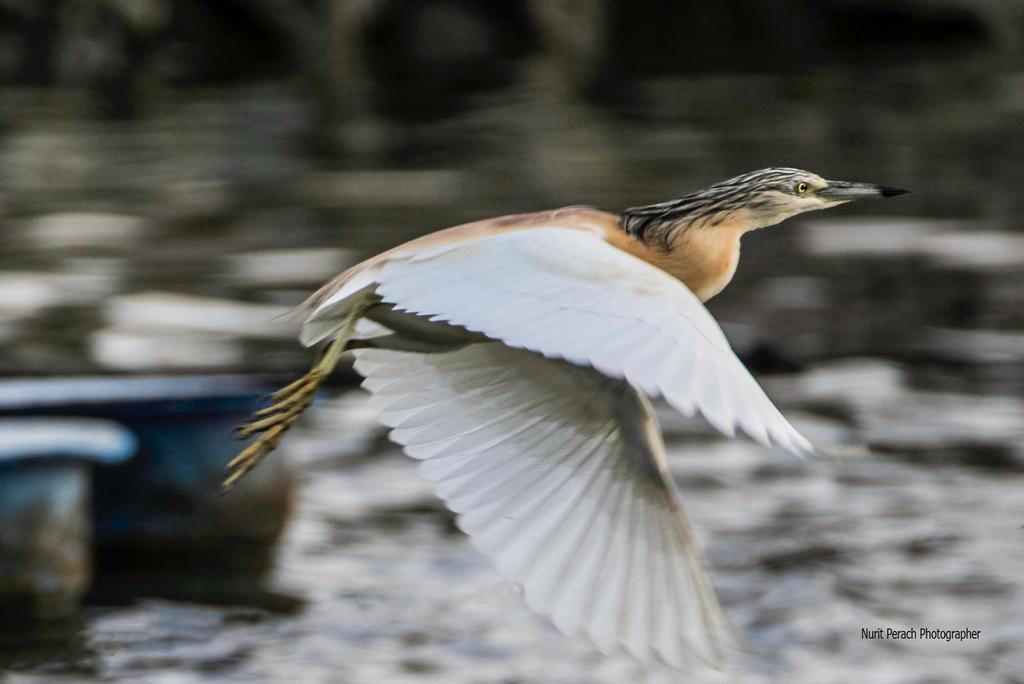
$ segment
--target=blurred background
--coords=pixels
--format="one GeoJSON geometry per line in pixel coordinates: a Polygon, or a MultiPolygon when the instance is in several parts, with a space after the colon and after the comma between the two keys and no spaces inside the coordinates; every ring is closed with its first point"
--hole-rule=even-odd
{"type": "MultiPolygon", "coordinates": [[[[623,656],[606,658],[534,617],[454,528],[452,519],[374,423],[350,373],[341,373],[274,458],[229,497],[215,496],[223,464],[238,448],[228,432],[275,385],[304,371],[312,357],[295,342],[299,322],[287,312],[320,283],[365,256],[428,231],[488,216],[582,203],[612,210],[674,198],[723,178],[764,166],[796,166],[833,178],[907,186],[914,195],[799,218],[747,237],[737,279],[708,306],[777,404],[812,441],[871,445],[871,455],[806,462],[714,436],[698,422],[662,415],[672,465],[726,609],[746,637],[752,653],[736,655],[738,682],[1024,682],[1024,163],[1024,3],[1017,0],[725,0],[0,0],[0,682],[568,682],[679,681],[668,669],[644,670],[623,656]],[[864,641],[862,627],[979,628],[979,641],[864,641]]],[[[700,670],[692,681],[724,681],[700,670]]]]}

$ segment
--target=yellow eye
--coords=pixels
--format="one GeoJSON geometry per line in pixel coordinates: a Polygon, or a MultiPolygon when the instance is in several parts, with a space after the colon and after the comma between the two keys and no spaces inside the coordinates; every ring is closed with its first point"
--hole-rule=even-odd
{"type": "Polygon", "coordinates": [[[808,183],[803,182],[799,182],[796,188],[798,194],[805,194],[809,189],[808,183]]]}

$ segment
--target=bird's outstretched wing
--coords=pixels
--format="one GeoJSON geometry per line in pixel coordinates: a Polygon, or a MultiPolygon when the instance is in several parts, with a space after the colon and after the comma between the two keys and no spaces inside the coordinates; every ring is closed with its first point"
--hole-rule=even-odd
{"type": "Polygon", "coordinates": [[[663,396],[674,408],[689,416],[699,411],[716,429],[732,437],[738,427],[760,443],[802,454],[813,451],[812,445],[788,423],[735,355],[715,320],[691,291],[667,273],[605,242],[600,236],[581,229],[541,227],[402,252],[359,273],[356,281],[319,305],[305,325],[303,340],[309,344],[335,329],[347,297],[358,288],[375,287],[378,295],[399,310],[460,326],[513,346],[595,368],[610,378],[624,378],[650,397],[663,396]]]}
{"type": "Polygon", "coordinates": [[[623,380],[611,379],[591,369],[486,341],[443,353],[422,354],[373,349],[357,350],[356,367],[391,433],[409,455],[422,460],[421,470],[458,517],[458,524],[507,579],[521,586],[531,608],[550,617],[568,635],[585,634],[605,653],[620,646],[646,663],[655,653],[672,666],[683,668],[694,655],[711,664],[721,664],[723,647],[733,642],[731,629],[717,602],[667,469],[659,431],[646,397],[623,380]]]}

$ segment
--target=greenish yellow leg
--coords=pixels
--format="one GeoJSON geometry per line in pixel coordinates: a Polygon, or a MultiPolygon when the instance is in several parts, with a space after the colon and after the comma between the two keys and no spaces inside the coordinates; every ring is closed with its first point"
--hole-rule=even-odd
{"type": "Polygon", "coordinates": [[[259,435],[253,442],[235,456],[226,466],[229,472],[222,485],[223,490],[229,489],[280,444],[284,435],[302,413],[312,402],[318,388],[334,370],[352,337],[357,322],[366,312],[381,300],[374,294],[368,294],[354,303],[333,340],[329,343],[319,361],[303,376],[272,395],[272,405],[255,413],[253,417],[258,419],[239,427],[237,433],[240,438],[259,435]]]}

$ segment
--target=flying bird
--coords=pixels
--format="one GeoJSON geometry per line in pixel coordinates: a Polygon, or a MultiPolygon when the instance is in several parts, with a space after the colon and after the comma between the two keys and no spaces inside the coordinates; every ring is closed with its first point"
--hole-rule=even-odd
{"type": "Polygon", "coordinates": [[[719,326],[702,303],[721,292],[736,272],[742,235],[802,213],[861,199],[897,196],[907,190],[873,184],[832,181],[795,168],[768,168],[740,175],[671,201],[626,209],[621,215],[579,207],[493,218],[434,232],[374,256],[335,277],[300,306],[308,314],[300,338],[306,347],[327,341],[321,358],[305,376],[273,395],[273,404],[240,429],[241,436],[260,435],[229,463],[228,488],[274,449],[348,349],[393,440],[415,459],[473,543],[508,580],[522,587],[526,602],[568,635],[586,635],[603,653],[623,649],[643,663],[656,657],[681,670],[695,657],[716,668],[739,639],[719,605],[666,464],[665,449],[649,399],[660,397],[683,415],[699,414],[728,437],[740,431],[761,444],[805,456],[815,448],[783,417],[731,349],[719,326]]]}

